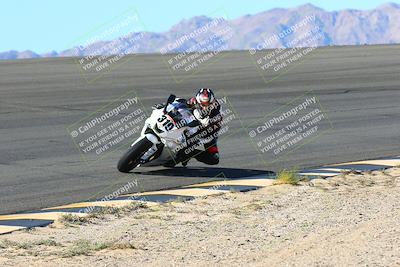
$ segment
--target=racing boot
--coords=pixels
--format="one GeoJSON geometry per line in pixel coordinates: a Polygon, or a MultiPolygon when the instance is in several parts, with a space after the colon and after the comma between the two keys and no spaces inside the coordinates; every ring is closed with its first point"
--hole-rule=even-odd
{"type": "Polygon", "coordinates": [[[169,168],[173,168],[175,167],[177,163],[176,164],[175,160],[171,160],[163,164],[163,166],[169,168]]]}
{"type": "Polygon", "coordinates": [[[190,161],[190,157],[189,159],[182,161],[182,166],[185,167],[186,167],[189,161],[190,161]]]}

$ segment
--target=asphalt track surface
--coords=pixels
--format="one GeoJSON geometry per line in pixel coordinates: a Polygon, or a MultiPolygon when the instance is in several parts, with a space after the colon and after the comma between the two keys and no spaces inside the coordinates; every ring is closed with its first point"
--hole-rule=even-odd
{"type": "Polygon", "coordinates": [[[0,213],[18,212],[103,197],[136,178],[138,186],[131,191],[144,191],[175,187],[209,180],[222,173],[225,177],[238,178],[292,167],[303,168],[341,162],[399,155],[400,147],[399,103],[400,97],[400,46],[387,46],[333,47],[319,49],[287,73],[267,83],[261,77],[247,52],[228,52],[217,62],[196,74],[179,83],[175,82],[159,55],[138,55],[90,84],[81,75],[73,58],[0,61],[0,213]],[[208,167],[192,159],[187,169],[141,168],[129,175],[117,173],[116,164],[124,149],[110,153],[105,158],[90,165],[83,162],[66,129],[70,125],[133,89],[149,112],[152,104],[161,102],[171,93],[188,98],[198,87],[211,87],[226,94],[241,120],[232,122],[231,129],[240,129],[220,141],[221,161],[218,166],[208,167]],[[276,161],[261,160],[242,125],[249,125],[310,90],[315,94],[328,115],[333,129],[276,161]]]}

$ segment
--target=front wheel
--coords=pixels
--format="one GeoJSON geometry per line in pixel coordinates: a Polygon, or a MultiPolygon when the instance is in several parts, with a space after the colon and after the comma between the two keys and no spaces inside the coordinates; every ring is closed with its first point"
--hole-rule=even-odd
{"type": "Polygon", "coordinates": [[[139,141],[129,148],[129,149],[121,158],[118,163],[117,167],[120,172],[127,173],[136,167],[139,163],[140,159],[153,145],[154,144],[145,137],[143,139],[139,141]]]}

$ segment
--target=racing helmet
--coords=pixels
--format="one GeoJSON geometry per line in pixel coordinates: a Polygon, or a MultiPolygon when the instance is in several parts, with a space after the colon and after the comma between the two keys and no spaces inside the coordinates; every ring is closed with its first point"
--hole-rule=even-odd
{"type": "Polygon", "coordinates": [[[196,95],[196,100],[202,107],[206,107],[215,102],[215,96],[212,90],[208,88],[201,88],[196,95]]]}

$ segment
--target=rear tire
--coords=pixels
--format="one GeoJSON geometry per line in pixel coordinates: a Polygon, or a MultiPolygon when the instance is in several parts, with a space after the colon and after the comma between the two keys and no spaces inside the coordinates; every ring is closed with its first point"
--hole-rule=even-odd
{"type": "Polygon", "coordinates": [[[129,149],[121,158],[118,163],[117,167],[120,172],[124,173],[128,173],[138,165],[140,159],[153,145],[154,144],[145,137],[143,139],[139,141],[131,147],[129,149]]]}

